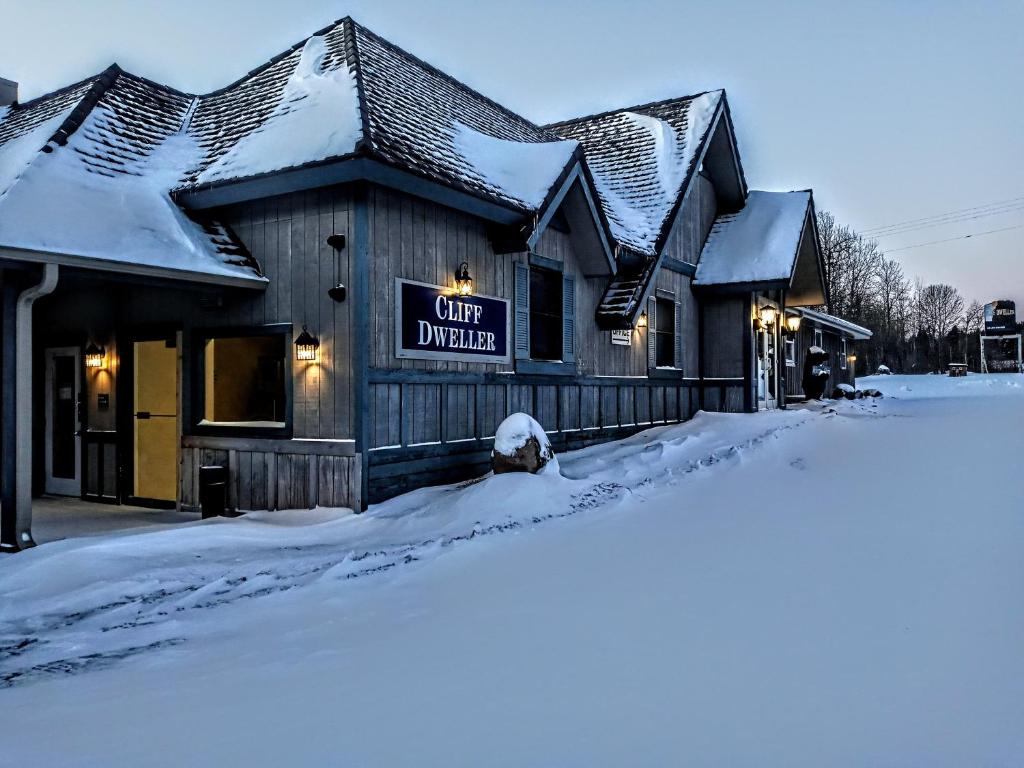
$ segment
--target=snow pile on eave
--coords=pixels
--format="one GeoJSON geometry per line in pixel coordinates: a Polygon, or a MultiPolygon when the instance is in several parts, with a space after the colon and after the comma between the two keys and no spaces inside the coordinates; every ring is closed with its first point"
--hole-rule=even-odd
{"type": "Polygon", "coordinates": [[[548,142],[524,142],[497,138],[475,130],[461,123],[456,123],[453,144],[454,149],[469,165],[482,182],[498,191],[502,196],[521,202],[534,210],[542,205],[550,189],[566,166],[579,143],[573,140],[564,140],[548,142]]]}
{"type": "Polygon", "coordinates": [[[687,106],[687,127],[681,134],[665,120],[648,115],[631,112],[620,113],[629,129],[643,131],[653,144],[651,179],[639,177],[634,166],[590,161],[590,167],[606,210],[613,234],[618,241],[645,253],[653,253],[657,238],[681,193],[688,173],[695,161],[702,138],[709,128],[721,98],[721,90],[694,97],[687,106]]]}
{"type": "Polygon", "coordinates": [[[178,185],[185,171],[196,164],[201,152],[192,137],[176,133],[157,146],[146,159],[125,165],[125,173],[94,172],[83,158],[97,150],[90,136],[104,135],[117,119],[99,104],[67,144],[47,154],[40,154],[0,201],[0,246],[91,258],[101,262],[147,266],[178,271],[257,279],[250,268],[227,263],[198,225],[186,216],[170,198],[168,191],[178,185]]]}
{"type": "Polygon", "coordinates": [[[362,129],[355,77],[346,63],[333,70],[324,70],[324,60],[328,52],[325,37],[315,36],[306,41],[295,69],[285,85],[278,105],[262,125],[239,141],[200,174],[194,182],[199,184],[257,175],[351,154],[362,137],[362,129]]]}
{"type": "Polygon", "coordinates": [[[73,104],[24,133],[9,140],[0,146],[0,201],[35,160],[42,155],[42,149],[66,119],[76,105],[73,104]]]}
{"type": "Polygon", "coordinates": [[[701,285],[711,285],[786,280],[790,279],[795,265],[810,198],[810,192],[775,192],[751,191],[743,208],[738,213],[719,216],[701,254],[694,283],[701,285]]]}

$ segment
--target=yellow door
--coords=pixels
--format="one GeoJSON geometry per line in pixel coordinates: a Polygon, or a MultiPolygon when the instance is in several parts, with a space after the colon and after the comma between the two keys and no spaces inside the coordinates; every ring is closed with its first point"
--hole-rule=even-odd
{"type": "Polygon", "coordinates": [[[164,340],[134,342],[134,395],[135,407],[134,430],[134,494],[137,498],[176,502],[178,482],[178,400],[177,349],[164,340]]]}

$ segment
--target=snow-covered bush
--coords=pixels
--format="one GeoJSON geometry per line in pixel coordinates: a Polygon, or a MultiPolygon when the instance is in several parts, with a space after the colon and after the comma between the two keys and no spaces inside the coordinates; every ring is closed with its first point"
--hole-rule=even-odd
{"type": "Polygon", "coordinates": [[[876,370],[877,375],[891,375],[891,371],[889,367],[883,364],[878,366],[877,371],[876,370]]]}
{"type": "Polygon", "coordinates": [[[499,426],[496,432],[494,447],[492,454],[492,468],[496,474],[508,472],[525,472],[536,473],[551,463],[557,470],[557,462],[549,439],[542,426],[527,414],[519,412],[508,416],[499,426]]]}

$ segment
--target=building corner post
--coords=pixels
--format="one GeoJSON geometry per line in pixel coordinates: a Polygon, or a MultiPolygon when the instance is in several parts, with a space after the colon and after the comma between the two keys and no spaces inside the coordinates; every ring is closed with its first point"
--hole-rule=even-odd
{"type": "Polygon", "coordinates": [[[354,430],[356,459],[359,463],[359,512],[365,511],[368,505],[369,469],[369,361],[367,351],[369,340],[370,289],[368,276],[370,236],[368,189],[365,184],[359,184],[354,187],[353,263],[355,311],[353,336],[356,341],[353,347],[354,397],[354,430]]]}

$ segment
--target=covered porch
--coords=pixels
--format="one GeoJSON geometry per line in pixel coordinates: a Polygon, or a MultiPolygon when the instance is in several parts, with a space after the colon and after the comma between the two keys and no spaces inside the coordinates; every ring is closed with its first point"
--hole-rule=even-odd
{"type": "Polygon", "coordinates": [[[44,541],[132,527],[197,519],[198,513],[188,511],[181,494],[183,414],[189,370],[181,341],[197,317],[213,324],[223,322],[224,307],[249,307],[267,282],[252,272],[252,278],[129,265],[96,264],[72,257],[0,248],[0,348],[3,364],[0,417],[0,550],[16,551],[44,541]]]}

